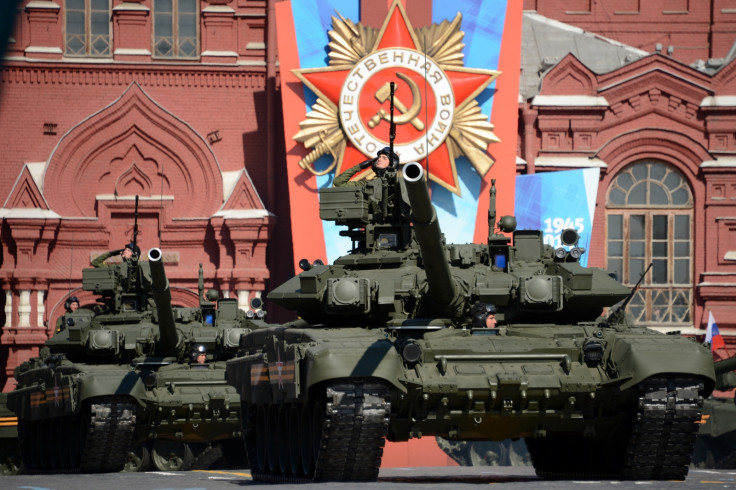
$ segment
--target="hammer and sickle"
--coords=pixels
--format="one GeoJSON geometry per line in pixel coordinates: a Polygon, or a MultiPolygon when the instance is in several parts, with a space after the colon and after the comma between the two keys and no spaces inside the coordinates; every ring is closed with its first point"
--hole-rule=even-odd
{"type": "MultiPolygon", "coordinates": [[[[424,130],[424,124],[417,116],[421,108],[421,96],[419,88],[417,84],[407,76],[397,71],[396,75],[410,86],[412,97],[412,105],[408,108],[398,99],[394,97],[394,105],[402,114],[394,118],[394,123],[399,125],[409,123],[419,131],[424,130]]],[[[368,121],[368,126],[372,129],[379,124],[381,120],[389,121],[389,114],[383,107],[368,121]]],[[[375,96],[380,103],[383,103],[390,98],[390,82],[386,82],[383,86],[376,91],[375,96]]]]}

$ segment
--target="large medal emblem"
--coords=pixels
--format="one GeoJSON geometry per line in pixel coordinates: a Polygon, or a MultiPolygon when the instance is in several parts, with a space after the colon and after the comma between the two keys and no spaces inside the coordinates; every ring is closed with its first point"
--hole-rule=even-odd
{"type": "Polygon", "coordinates": [[[400,1],[395,0],[380,31],[342,18],[332,17],[333,30],[329,31],[329,67],[312,69],[294,70],[295,75],[319,97],[294,137],[312,151],[298,163],[302,168],[319,175],[335,170],[337,174],[369,157],[373,157],[380,148],[389,145],[390,82],[394,82],[397,88],[393,99],[396,130],[394,149],[402,162],[419,161],[427,171],[430,179],[451,191],[460,194],[454,159],[464,154],[482,177],[494,163],[486,152],[489,143],[499,141],[487,116],[483,114],[475,98],[500,74],[495,70],[463,68],[461,14],[452,21],[413,30],[400,1]],[[327,168],[319,171],[314,168],[313,163],[324,155],[330,155],[333,161],[327,168]]]}

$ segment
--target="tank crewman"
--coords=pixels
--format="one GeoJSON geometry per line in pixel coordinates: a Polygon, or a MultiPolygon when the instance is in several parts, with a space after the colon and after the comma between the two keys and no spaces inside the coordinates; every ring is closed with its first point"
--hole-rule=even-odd
{"type": "Polygon", "coordinates": [[[91,263],[93,267],[107,267],[112,265],[103,263],[109,258],[116,255],[120,255],[125,263],[134,256],[140,256],[140,248],[132,242],[125,245],[123,249],[108,251],[93,259],[91,263]]]}
{"type": "MultiPolygon", "coordinates": [[[[80,305],[79,300],[76,296],[72,296],[67,299],[64,306],[65,306],[66,313],[72,313],[76,311],[80,305]]],[[[58,333],[64,330],[66,327],[65,315],[63,315],[57,319],[55,332],[58,333]]]]}
{"type": "Polygon", "coordinates": [[[471,323],[473,328],[495,328],[497,324],[497,321],[495,316],[497,311],[495,306],[493,304],[477,303],[471,308],[471,323]]]}
{"type": "Polygon", "coordinates": [[[201,344],[197,344],[192,348],[192,352],[191,356],[192,358],[192,362],[196,364],[202,365],[206,363],[206,347],[201,344]]]}
{"type": "Polygon", "coordinates": [[[359,186],[366,180],[371,180],[377,176],[381,176],[390,167],[398,171],[399,163],[398,155],[393,154],[393,159],[390,158],[391,152],[390,147],[385,147],[377,152],[377,157],[366,161],[352,167],[335,177],[333,185],[335,187],[359,186]],[[376,175],[370,179],[353,181],[349,180],[360,171],[369,167],[370,165],[376,175]]]}

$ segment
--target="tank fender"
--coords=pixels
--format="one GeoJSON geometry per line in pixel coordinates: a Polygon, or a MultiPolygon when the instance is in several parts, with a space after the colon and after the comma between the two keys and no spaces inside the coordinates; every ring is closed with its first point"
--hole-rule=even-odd
{"type": "Polygon", "coordinates": [[[81,375],[77,382],[78,398],[79,402],[95,397],[112,395],[129,396],[135,399],[138,404],[143,407],[145,406],[146,392],[145,387],[139,375],[134,371],[121,371],[107,374],[81,375]]]}
{"type": "Polygon", "coordinates": [[[301,362],[303,365],[302,370],[306,373],[305,380],[307,389],[321,382],[332,379],[356,377],[364,377],[385,380],[403,393],[407,393],[407,387],[400,381],[404,371],[403,360],[395,348],[393,343],[386,339],[379,339],[372,342],[352,342],[348,344],[336,345],[332,343],[321,343],[308,349],[304,358],[301,362]]]}
{"type": "Polygon", "coordinates": [[[635,385],[652,376],[664,374],[680,374],[700,377],[705,383],[706,392],[703,396],[708,396],[713,389],[715,382],[715,372],[713,367],[712,354],[708,349],[694,342],[680,337],[655,335],[648,337],[622,338],[616,339],[611,351],[610,359],[614,364],[620,378],[627,379],[621,386],[622,391],[635,385]]]}

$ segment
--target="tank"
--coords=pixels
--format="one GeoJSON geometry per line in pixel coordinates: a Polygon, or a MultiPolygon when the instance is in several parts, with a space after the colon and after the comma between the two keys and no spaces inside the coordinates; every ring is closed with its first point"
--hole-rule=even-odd
{"type": "Polygon", "coordinates": [[[225,383],[225,361],[237,352],[240,335],[263,322],[237,308],[237,299],[218,298],[214,291],[204,295],[203,270],[199,269],[199,306],[195,308],[173,307],[160,249],[155,248],[148,251],[148,261],[130,260],[114,267],[83,269],[83,289],[99,295],[96,310],[80,309],[63,317],[63,328],[48,340],[38,356],[15,368],[16,389],[8,394],[8,407],[18,416],[18,433],[25,472],[106,472],[147,469],[150,461],[157,470],[168,470],[207,467],[224,454],[235,458],[244,452],[241,436],[240,399],[234,389],[225,383]],[[190,362],[192,346],[204,346],[208,363],[201,365],[190,362]]]}
{"type": "MultiPolygon", "coordinates": [[[[711,396],[704,401],[703,414],[692,460],[693,465],[697,467],[724,469],[736,469],[736,394],[732,398],[711,396]]],[[[736,358],[731,358],[715,363],[717,378],[716,389],[723,391],[736,389],[736,375],[733,371],[736,367],[736,358]]]]}
{"type": "Polygon", "coordinates": [[[590,478],[680,480],[686,478],[703,404],[716,382],[710,351],[695,342],[633,324],[624,309],[633,293],[603,269],[581,267],[576,230],[564,230],[558,251],[544,244],[542,230],[516,230],[516,219],[505,215],[496,222],[496,182],[490,186],[489,237],[484,244],[448,244],[442,234],[420,164],[408,163],[399,176],[390,169],[382,176],[355,187],[320,190],[320,217],[346,227],[341,233],[352,240],[352,250],[329,265],[302,260],[302,272],[268,293],[267,300],[295,311],[300,320],[250,331],[241,337],[240,354],[227,362],[227,379],[240,393],[245,444],[253,479],[264,481],[369,481],[377,478],[385,441],[405,441],[416,437],[438,436],[448,440],[493,441],[524,438],[537,475],[549,479],[590,478]],[[496,309],[497,328],[473,328],[470,314],[477,303],[494,304],[496,309]]]}
{"type": "Polygon", "coordinates": [[[14,413],[7,408],[7,393],[0,393],[0,475],[13,475],[18,473],[21,465],[20,450],[18,443],[17,422],[17,418],[14,413]]]}

